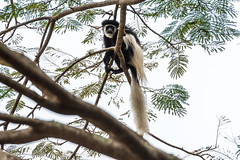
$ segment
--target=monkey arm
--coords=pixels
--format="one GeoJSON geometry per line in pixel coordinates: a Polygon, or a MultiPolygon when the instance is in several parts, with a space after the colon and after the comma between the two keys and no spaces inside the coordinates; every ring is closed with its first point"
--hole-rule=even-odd
{"type": "Polygon", "coordinates": [[[103,59],[105,66],[105,70],[108,74],[111,70],[112,69],[108,67],[110,61],[113,57],[114,53],[114,51],[110,50],[108,52],[107,50],[103,59]]]}

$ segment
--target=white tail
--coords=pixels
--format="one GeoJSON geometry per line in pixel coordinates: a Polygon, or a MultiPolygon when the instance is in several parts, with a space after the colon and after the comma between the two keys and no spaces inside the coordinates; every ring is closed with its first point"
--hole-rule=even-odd
{"type": "Polygon", "coordinates": [[[139,84],[135,78],[132,78],[131,85],[131,103],[135,118],[137,131],[141,136],[148,131],[147,116],[146,107],[145,98],[142,91],[140,86],[139,85],[139,84]]]}
{"type": "Polygon", "coordinates": [[[136,126],[138,134],[142,136],[142,135],[148,131],[148,126],[145,97],[139,84],[138,80],[143,83],[146,79],[146,78],[143,66],[143,57],[142,50],[140,46],[137,42],[134,36],[130,34],[126,34],[123,38],[124,41],[126,45],[126,49],[131,46],[133,50],[134,54],[129,64],[133,66],[135,68],[130,68],[132,72],[131,89],[131,103],[136,123],[136,126]],[[133,72],[137,72],[134,75],[133,72]]]}

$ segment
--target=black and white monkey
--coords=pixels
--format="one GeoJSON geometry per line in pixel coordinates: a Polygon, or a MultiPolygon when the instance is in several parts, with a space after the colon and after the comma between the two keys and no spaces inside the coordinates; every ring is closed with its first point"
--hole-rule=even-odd
{"type": "MultiPolygon", "coordinates": [[[[131,70],[132,79],[131,82],[131,103],[134,114],[138,134],[143,135],[148,129],[147,118],[145,98],[140,86],[139,82],[143,82],[146,78],[145,79],[145,74],[143,66],[143,57],[142,50],[140,46],[140,42],[135,32],[131,28],[125,27],[125,33],[122,44],[121,48],[126,64],[127,68],[131,70]]],[[[106,48],[111,47],[116,45],[116,43],[118,32],[119,23],[114,20],[106,20],[102,22],[104,37],[104,44],[106,48]]],[[[106,72],[112,71],[113,74],[117,74],[123,72],[123,70],[121,67],[119,58],[116,54],[115,59],[114,59],[119,69],[108,68],[109,63],[110,59],[114,58],[114,50],[110,50],[106,52],[103,60],[106,66],[105,67],[106,72]]]]}

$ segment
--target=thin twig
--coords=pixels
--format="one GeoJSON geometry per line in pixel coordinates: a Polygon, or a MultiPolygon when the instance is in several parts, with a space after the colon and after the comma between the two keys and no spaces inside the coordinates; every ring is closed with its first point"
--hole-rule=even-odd
{"type": "Polygon", "coordinates": [[[68,160],[72,160],[73,156],[74,157],[81,146],[82,145],[78,145],[74,151],[68,159],[68,160]]]}
{"type": "Polygon", "coordinates": [[[41,49],[43,44],[43,43],[48,29],[50,24],[50,20],[49,20],[46,26],[41,40],[40,47],[41,49]]]}
{"type": "Polygon", "coordinates": [[[174,45],[175,44],[173,44],[164,37],[155,31],[146,24],[146,23],[139,14],[139,13],[136,12],[134,8],[130,5],[130,6],[135,14],[136,14],[145,26],[152,32],[161,38],[169,44],[175,49],[178,50],[174,45]]]}
{"type": "Polygon", "coordinates": [[[117,18],[117,13],[119,6],[120,5],[116,4],[113,14],[113,19],[116,20],[117,18]]]}
{"type": "Polygon", "coordinates": [[[35,58],[34,62],[38,64],[39,62],[40,57],[46,48],[50,40],[51,36],[52,35],[55,24],[55,21],[52,21],[50,25],[50,26],[47,37],[43,45],[39,50],[39,51],[35,58]]]}
{"type": "Polygon", "coordinates": [[[71,68],[79,62],[85,59],[98,53],[104,52],[110,50],[114,49],[114,47],[110,47],[108,48],[107,48],[97,51],[90,53],[87,55],[77,60],[70,65],[63,71],[61,75],[59,75],[57,79],[56,78],[55,82],[58,82],[61,77],[71,68]]]}
{"type": "Polygon", "coordinates": [[[176,146],[169,143],[163,140],[149,132],[148,133],[148,134],[157,140],[171,147],[182,151],[188,154],[200,157],[202,160],[205,160],[205,158],[201,155],[199,153],[191,152],[186,150],[181,147],[176,146]]]}
{"type": "MultiPolygon", "coordinates": [[[[15,100],[14,104],[10,112],[10,115],[13,115],[14,114],[16,110],[20,100],[23,94],[21,93],[20,92],[15,100]]],[[[5,132],[7,130],[9,123],[9,121],[5,121],[4,130],[5,132]]],[[[23,86],[26,86],[28,81],[28,79],[25,79],[24,84],[23,82],[23,86]]],[[[4,144],[2,144],[1,147],[1,149],[4,149],[4,144]]]]}

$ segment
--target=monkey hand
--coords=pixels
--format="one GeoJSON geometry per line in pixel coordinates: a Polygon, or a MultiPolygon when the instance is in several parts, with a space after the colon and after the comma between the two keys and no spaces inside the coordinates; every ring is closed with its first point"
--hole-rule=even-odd
{"type": "Polygon", "coordinates": [[[108,73],[111,71],[111,67],[110,69],[106,64],[105,68],[105,72],[108,73]]]}

